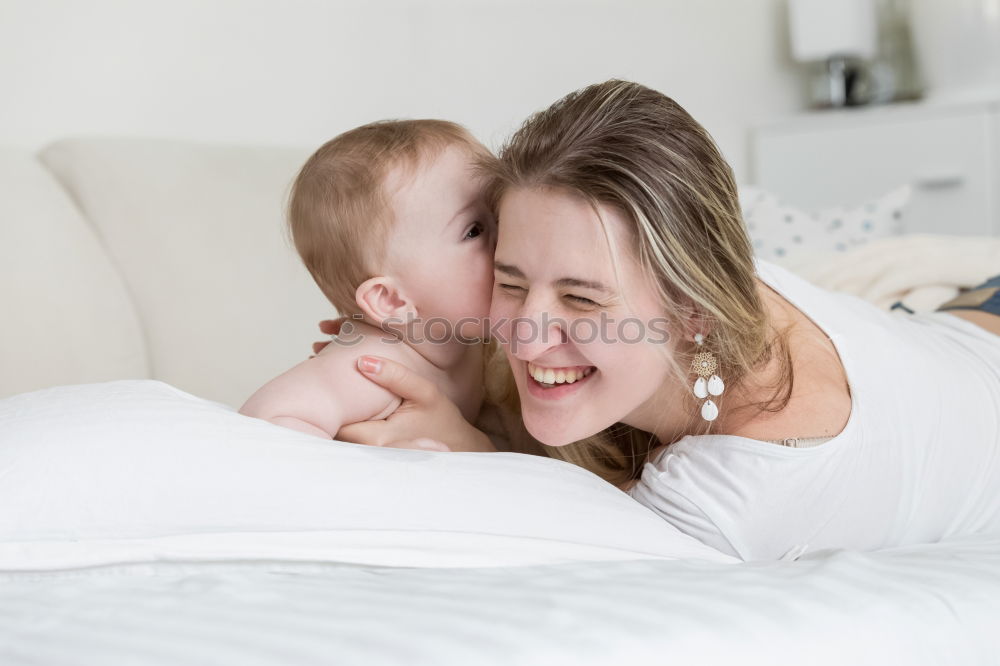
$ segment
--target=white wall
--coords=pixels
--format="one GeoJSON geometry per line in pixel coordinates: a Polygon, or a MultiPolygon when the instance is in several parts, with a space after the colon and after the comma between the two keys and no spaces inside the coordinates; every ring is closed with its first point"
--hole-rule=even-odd
{"type": "Polygon", "coordinates": [[[713,133],[741,177],[747,175],[747,126],[801,106],[798,81],[787,56],[783,0],[422,0],[353,0],[0,0],[0,143],[40,147],[53,138],[74,134],[121,134],[312,146],[356,124],[383,117],[444,117],[462,122],[493,146],[527,115],[577,87],[612,77],[637,80],[673,96],[713,133]]]}

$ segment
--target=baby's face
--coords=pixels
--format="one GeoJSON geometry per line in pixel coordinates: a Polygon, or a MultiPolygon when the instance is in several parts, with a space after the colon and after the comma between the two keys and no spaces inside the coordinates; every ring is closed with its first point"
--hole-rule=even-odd
{"type": "MultiPolygon", "coordinates": [[[[493,255],[496,239],[495,221],[483,198],[482,182],[473,175],[474,156],[469,149],[459,145],[451,145],[432,158],[426,158],[413,170],[394,169],[386,179],[386,189],[395,220],[387,254],[389,264],[426,324],[432,317],[447,320],[455,334],[465,338],[483,338],[488,334],[488,316],[493,285],[493,255]]],[[[442,327],[435,326],[431,328],[436,336],[442,327]]]]}

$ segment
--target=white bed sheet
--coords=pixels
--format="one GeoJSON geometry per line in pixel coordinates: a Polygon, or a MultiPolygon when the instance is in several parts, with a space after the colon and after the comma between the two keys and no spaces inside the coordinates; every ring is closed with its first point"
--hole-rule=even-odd
{"type": "Polygon", "coordinates": [[[210,665],[275,666],[288,664],[522,666],[659,664],[736,665],[983,665],[1000,663],[1000,536],[976,536],[944,543],[869,553],[838,551],[811,554],[797,561],[731,565],[689,560],[642,560],[480,568],[408,568],[284,561],[134,564],[63,571],[0,574],[0,662],[5,666],[206,666],[210,665]]]}

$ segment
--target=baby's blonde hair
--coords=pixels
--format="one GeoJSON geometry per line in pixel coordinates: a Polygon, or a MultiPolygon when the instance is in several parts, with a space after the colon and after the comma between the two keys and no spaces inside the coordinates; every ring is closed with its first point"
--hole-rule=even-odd
{"type": "Polygon", "coordinates": [[[288,227],[297,251],[318,286],[342,316],[361,314],[356,302],[356,290],[364,281],[381,273],[393,219],[384,188],[385,177],[393,167],[400,166],[412,169],[423,160],[432,159],[448,146],[457,144],[468,148],[474,156],[482,157],[490,154],[462,125],[432,118],[411,120],[385,120],[364,125],[341,134],[321,146],[304,164],[293,183],[288,204],[288,227]]]}
{"type": "MultiPolygon", "coordinates": [[[[749,374],[778,355],[779,373],[771,399],[750,405],[760,411],[780,411],[790,399],[793,377],[786,330],[773,337],[769,314],[757,291],[753,253],[741,215],[733,173],[707,131],[670,97],[636,83],[612,80],[571,93],[547,109],[531,116],[500,150],[499,159],[483,160],[483,170],[491,179],[488,197],[496,211],[503,193],[512,188],[551,187],[584,197],[599,215],[598,205],[616,207],[630,223],[631,247],[621,249],[636,258],[658,297],[671,334],[683,333],[674,353],[664,355],[668,367],[681,386],[692,386],[690,366],[696,347],[691,341],[691,321],[704,325],[705,349],[718,357],[727,390],[717,400],[722,411],[727,408],[726,400],[749,374]]],[[[513,450],[536,452],[578,464],[617,485],[638,476],[650,450],[689,434],[709,434],[713,424],[700,419],[700,402],[687,390],[687,423],[667,424],[673,440],[662,443],[646,433],[619,423],[580,442],[559,447],[545,446],[523,431],[511,436],[513,450]]],[[[507,361],[497,352],[490,363],[489,399],[515,413],[520,412],[516,386],[507,361]]]]}

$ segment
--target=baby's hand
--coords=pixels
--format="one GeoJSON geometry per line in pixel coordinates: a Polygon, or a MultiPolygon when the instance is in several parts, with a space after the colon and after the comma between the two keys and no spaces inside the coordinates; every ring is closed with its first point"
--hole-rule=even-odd
{"type": "MultiPolygon", "coordinates": [[[[319,322],[319,328],[322,333],[332,336],[338,335],[342,325],[348,318],[346,317],[339,317],[338,319],[330,320],[323,320],[319,322]]],[[[326,346],[330,344],[331,340],[317,341],[312,344],[313,354],[309,357],[311,358],[320,353],[326,346]]]]}
{"type": "Polygon", "coordinates": [[[450,452],[451,448],[444,444],[436,440],[428,438],[417,438],[415,439],[398,441],[384,445],[385,447],[407,449],[428,450],[446,452],[450,452]]]}

